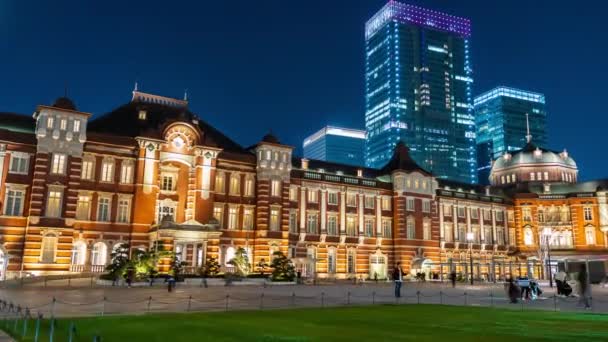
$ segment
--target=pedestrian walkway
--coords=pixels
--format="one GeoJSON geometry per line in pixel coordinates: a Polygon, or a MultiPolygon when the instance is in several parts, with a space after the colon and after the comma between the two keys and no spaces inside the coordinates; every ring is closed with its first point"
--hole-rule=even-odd
{"type": "Polygon", "coordinates": [[[7,335],[4,331],[0,330],[0,342],[14,342],[14,338],[13,340],[8,334],[7,335]]]}

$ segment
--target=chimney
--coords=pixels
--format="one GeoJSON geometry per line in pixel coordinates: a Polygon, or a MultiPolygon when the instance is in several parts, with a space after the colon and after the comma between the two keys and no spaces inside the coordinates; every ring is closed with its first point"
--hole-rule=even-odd
{"type": "Polygon", "coordinates": [[[309,160],[305,158],[302,158],[301,161],[301,168],[305,170],[309,169],[308,168],[308,164],[309,160]]]}

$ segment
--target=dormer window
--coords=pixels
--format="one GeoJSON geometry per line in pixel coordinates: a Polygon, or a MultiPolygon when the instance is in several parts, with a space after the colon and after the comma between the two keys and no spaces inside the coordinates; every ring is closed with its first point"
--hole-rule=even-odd
{"type": "Polygon", "coordinates": [[[60,129],[62,130],[66,130],[67,128],[67,121],[66,119],[62,119],[60,122],[60,129]]]}
{"type": "Polygon", "coordinates": [[[147,116],[147,112],[144,110],[140,110],[139,113],[138,118],[139,116],[139,120],[146,120],[147,116]]]}
{"type": "Polygon", "coordinates": [[[505,153],[504,156],[503,156],[506,161],[509,161],[511,158],[511,154],[509,153],[505,153]]]}
{"type": "Polygon", "coordinates": [[[80,132],[80,121],[76,120],[77,121],[74,121],[73,127],[73,131],[76,132],[80,132]]]}
{"type": "Polygon", "coordinates": [[[51,129],[52,127],[53,129],[54,123],[54,118],[52,117],[48,117],[47,120],[47,128],[51,129]]]}

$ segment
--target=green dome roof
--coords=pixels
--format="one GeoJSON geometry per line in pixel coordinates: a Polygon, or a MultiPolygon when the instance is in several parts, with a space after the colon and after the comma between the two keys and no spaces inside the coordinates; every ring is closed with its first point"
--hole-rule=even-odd
{"type": "Polygon", "coordinates": [[[531,143],[529,143],[522,149],[511,153],[507,153],[497,159],[492,167],[493,171],[520,166],[536,164],[555,164],[570,168],[577,168],[576,162],[572,159],[566,151],[562,152],[561,153],[538,147],[531,143]]]}

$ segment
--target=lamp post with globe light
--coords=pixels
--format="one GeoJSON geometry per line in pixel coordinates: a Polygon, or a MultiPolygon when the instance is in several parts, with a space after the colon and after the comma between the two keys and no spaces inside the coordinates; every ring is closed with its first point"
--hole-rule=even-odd
{"type": "Polygon", "coordinates": [[[547,252],[546,265],[547,271],[547,275],[549,279],[551,288],[553,287],[552,274],[551,270],[550,241],[552,233],[552,232],[551,228],[547,227],[546,227],[542,230],[542,234],[545,240],[547,252]]]}
{"type": "Polygon", "coordinates": [[[473,245],[474,235],[471,231],[466,234],[466,238],[469,244],[469,249],[470,255],[469,253],[470,265],[470,282],[472,286],[474,282],[473,277],[473,261],[472,257],[473,249],[472,250],[473,245]]]}

